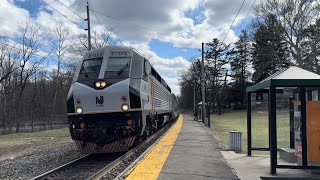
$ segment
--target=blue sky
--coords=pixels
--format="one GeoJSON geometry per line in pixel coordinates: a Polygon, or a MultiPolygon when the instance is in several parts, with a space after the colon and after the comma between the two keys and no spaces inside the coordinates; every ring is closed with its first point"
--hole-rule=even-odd
{"type": "MultiPolygon", "coordinates": [[[[201,55],[199,51],[201,47],[201,42],[199,42],[199,48],[178,47],[174,47],[173,43],[169,42],[165,42],[158,39],[150,39],[152,40],[148,43],[152,51],[153,51],[159,56],[163,58],[166,58],[171,59],[180,56],[188,60],[191,60],[201,55]]],[[[27,0],[23,1],[19,0],[15,0],[14,3],[17,7],[23,8],[29,11],[30,15],[32,18],[36,18],[37,14],[39,12],[42,5],[46,5],[44,3],[38,0],[27,0]]],[[[193,20],[195,25],[200,24],[205,20],[204,14],[205,8],[204,6],[200,6],[192,10],[189,10],[184,13],[186,17],[191,19],[193,20]]],[[[246,19],[245,23],[242,25],[240,30],[235,33],[238,35],[241,33],[241,30],[245,29],[250,22],[251,18],[247,19],[246,19]]],[[[236,31],[241,23],[238,23],[238,24],[232,27],[232,30],[236,31]]],[[[51,11],[46,11],[49,12],[51,11]]]]}
{"type": "Polygon", "coordinates": [[[159,57],[170,59],[179,56],[180,56],[188,60],[192,60],[195,58],[200,56],[201,55],[199,51],[200,48],[182,48],[174,47],[172,43],[168,42],[162,42],[161,40],[153,39],[149,42],[149,45],[152,51],[156,52],[159,57]]]}
{"type": "MultiPolygon", "coordinates": [[[[178,85],[180,75],[188,69],[191,60],[201,56],[199,49],[201,48],[201,42],[207,42],[215,38],[223,39],[234,17],[243,0],[174,0],[151,1],[143,0],[107,0],[89,0],[90,8],[99,13],[96,18],[91,11],[92,29],[97,32],[105,28],[112,34],[112,38],[116,40],[121,40],[122,44],[127,46],[131,46],[135,48],[151,61],[159,73],[163,76],[174,91],[179,95],[179,89],[178,85]]],[[[84,31],[72,22],[82,26],[86,25],[83,20],[86,15],[85,8],[85,1],[65,0],[49,0],[43,0],[48,4],[59,11],[73,21],[71,22],[40,0],[4,0],[0,7],[0,19],[3,25],[0,34],[9,37],[13,35],[17,30],[17,24],[22,22],[28,19],[46,28],[53,28],[56,21],[62,21],[65,26],[69,28],[74,36],[84,31]],[[61,4],[63,3],[73,11],[72,12],[61,4]],[[73,12],[77,12],[76,16],[73,12]],[[9,20],[7,16],[11,17],[9,20]]],[[[251,12],[239,31],[237,31],[239,26],[249,10],[254,0],[246,0],[231,30],[228,34],[225,42],[230,43],[235,42],[242,28],[243,30],[251,22],[252,16],[251,12]]],[[[54,66],[54,63],[47,62],[46,66],[54,66]]]]}
{"type": "Polygon", "coordinates": [[[28,10],[31,16],[31,17],[35,18],[37,13],[38,13],[40,9],[39,9],[43,3],[38,0],[28,0],[24,1],[14,1],[14,4],[19,7],[28,10]]]}

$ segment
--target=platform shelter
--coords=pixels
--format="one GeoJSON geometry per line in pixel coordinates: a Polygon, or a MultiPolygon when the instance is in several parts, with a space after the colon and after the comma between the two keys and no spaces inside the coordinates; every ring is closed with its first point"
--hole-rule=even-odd
{"type": "Polygon", "coordinates": [[[320,170],[320,149],[316,147],[320,147],[320,103],[319,99],[320,85],[320,75],[308,71],[295,66],[276,73],[256,84],[247,88],[248,97],[247,120],[247,145],[248,143],[247,155],[251,157],[253,149],[254,150],[270,151],[270,173],[274,175],[277,168],[296,169],[320,170]],[[277,93],[288,93],[292,93],[292,98],[294,114],[289,126],[292,126],[290,136],[290,144],[291,148],[295,148],[295,154],[301,162],[296,165],[279,165],[277,157],[278,157],[277,132],[277,93]],[[251,103],[252,93],[268,93],[268,103],[269,147],[252,147],[252,108],[251,103]]]}

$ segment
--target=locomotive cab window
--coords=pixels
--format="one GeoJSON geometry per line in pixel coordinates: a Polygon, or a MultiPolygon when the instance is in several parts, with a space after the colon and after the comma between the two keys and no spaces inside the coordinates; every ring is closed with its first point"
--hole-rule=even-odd
{"type": "Polygon", "coordinates": [[[101,66],[102,62],[102,58],[97,58],[99,59],[94,59],[84,60],[81,67],[80,74],[89,73],[93,73],[97,72],[99,73],[101,66]]]}
{"type": "Polygon", "coordinates": [[[78,82],[85,81],[87,81],[91,79],[96,79],[98,78],[101,67],[102,62],[103,58],[96,58],[94,59],[90,59],[84,60],[81,66],[80,73],[79,72],[78,82]]]}
{"type": "Polygon", "coordinates": [[[129,57],[110,57],[108,60],[105,74],[105,78],[107,79],[111,79],[112,80],[108,82],[114,83],[118,82],[129,77],[130,68],[131,64],[131,58],[129,57]]]}
{"type": "Polygon", "coordinates": [[[129,69],[130,63],[130,58],[128,57],[123,57],[119,58],[109,58],[107,66],[107,71],[129,71],[130,67],[129,69]]]}

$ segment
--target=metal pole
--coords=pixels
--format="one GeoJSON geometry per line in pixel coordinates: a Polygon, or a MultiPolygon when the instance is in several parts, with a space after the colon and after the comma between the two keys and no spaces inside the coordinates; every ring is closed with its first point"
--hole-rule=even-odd
{"type": "Polygon", "coordinates": [[[295,148],[294,131],[294,103],[292,102],[293,98],[291,98],[289,99],[290,111],[290,148],[293,149],[295,148]]]}
{"type": "Polygon", "coordinates": [[[305,87],[301,87],[300,89],[300,93],[301,109],[301,131],[302,149],[302,165],[305,169],[308,166],[307,161],[307,155],[308,157],[307,151],[308,153],[307,144],[307,138],[306,131],[307,133],[306,124],[306,91],[305,87]]]}
{"type": "Polygon", "coordinates": [[[251,133],[252,129],[251,124],[251,93],[249,92],[247,96],[248,96],[247,99],[248,99],[247,106],[247,155],[249,156],[253,155],[251,154],[252,146],[252,137],[251,133]]]}
{"type": "Polygon", "coordinates": [[[276,174],[277,158],[277,139],[276,114],[276,88],[274,87],[270,87],[269,92],[269,114],[270,118],[269,121],[271,121],[270,124],[269,135],[270,133],[270,165],[271,163],[270,170],[272,175],[274,175],[276,174]]]}
{"type": "Polygon", "coordinates": [[[194,104],[193,102],[194,107],[193,105],[194,113],[195,116],[196,108],[196,92],[195,94],[196,87],[195,86],[196,84],[194,79],[193,84],[193,100],[194,104]]]}
{"type": "Polygon", "coordinates": [[[89,8],[89,4],[87,0],[87,7],[86,5],[87,13],[87,19],[84,20],[87,21],[87,29],[84,29],[88,31],[88,51],[92,50],[91,49],[91,36],[90,23],[90,19],[89,8]]]}
{"type": "Polygon", "coordinates": [[[206,113],[205,102],[205,86],[204,82],[205,84],[204,69],[204,43],[202,43],[202,57],[201,72],[201,82],[202,98],[202,115],[203,121],[205,124],[206,126],[207,124],[207,122],[205,122],[206,113]]]}
{"type": "Polygon", "coordinates": [[[208,125],[209,129],[211,126],[210,113],[210,102],[206,103],[209,105],[207,105],[208,109],[207,111],[208,117],[208,119],[207,117],[208,121],[208,125]]]}

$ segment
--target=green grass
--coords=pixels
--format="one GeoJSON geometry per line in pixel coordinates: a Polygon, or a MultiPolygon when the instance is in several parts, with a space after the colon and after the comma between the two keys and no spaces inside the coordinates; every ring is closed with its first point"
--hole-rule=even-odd
{"type": "MultiPolygon", "coordinates": [[[[216,137],[224,144],[224,148],[228,148],[229,136],[229,131],[236,130],[242,132],[243,140],[242,149],[243,147],[243,153],[246,153],[247,149],[247,134],[246,115],[247,117],[246,111],[230,111],[232,112],[227,112],[222,115],[211,115],[211,128],[216,137]]],[[[268,132],[268,111],[252,111],[252,147],[267,148],[269,143],[268,132]]],[[[290,136],[289,115],[289,111],[277,111],[277,134],[278,148],[289,147],[290,136]]]]}

